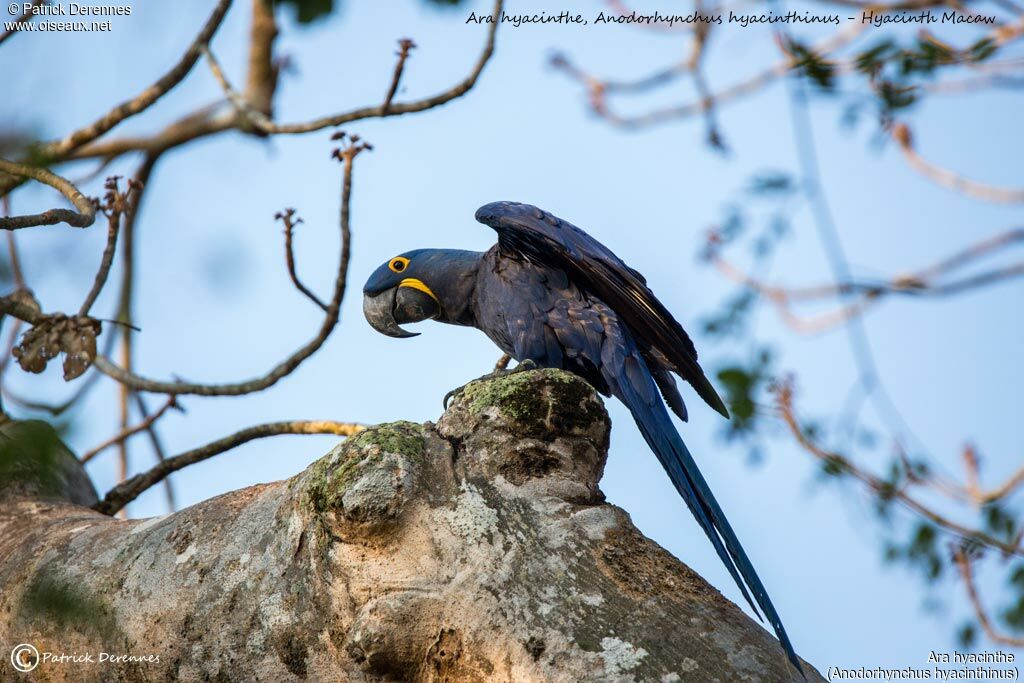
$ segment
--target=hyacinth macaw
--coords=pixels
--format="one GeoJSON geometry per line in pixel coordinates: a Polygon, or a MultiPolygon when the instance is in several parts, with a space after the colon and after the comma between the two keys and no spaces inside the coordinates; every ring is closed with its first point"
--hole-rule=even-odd
{"type": "Polygon", "coordinates": [[[614,395],[628,407],[644,437],[759,619],[764,611],[792,664],[804,674],[780,618],[754,568],[669,416],[665,403],[685,422],[688,414],[672,373],[687,381],[710,407],[728,418],[727,409],[697,362],[697,352],[689,336],[647,286],[644,277],[584,231],[532,205],[497,201],[481,207],[474,217],[498,232],[498,243],[486,252],[443,249],[417,249],[391,258],[371,275],[364,288],[364,316],[375,329],[391,337],[416,337],[398,325],[428,320],[479,328],[504,352],[521,363],[566,370],[580,376],[605,395],[614,395]]]}

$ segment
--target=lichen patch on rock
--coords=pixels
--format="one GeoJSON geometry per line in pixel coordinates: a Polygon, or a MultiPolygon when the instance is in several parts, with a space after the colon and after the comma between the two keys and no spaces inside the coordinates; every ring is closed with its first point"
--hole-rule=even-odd
{"type": "MultiPolygon", "coordinates": [[[[232,492],[162,518],[128,522],[101,517],[68,501],[20,499],[0,512],[0,642],[32,642],[52,649],[160,654],[159,664],[47,669],[46,678],[57,681],[240,680],[305,681],[553,681],[800,681],[773,637],[679,561],[637,532],[624,512],[605,502],[598,486],[607,453],[609,423],[599,398],[584,381],[560,371],[541,370],[494,377],[466,386],[435,425],[398,422],[375,426],[344,442],[292,479],[232,492]],[[70,608],[63,617],[45,595],[70,608]]],[[[70,453],[59,465],[69,482],[84,475],[70,453]]],[[[9,663],[0,659],[0,680],[14,679],[9,663]]],[[[823,680],[808,669],[808,681],[823,680]]]]}

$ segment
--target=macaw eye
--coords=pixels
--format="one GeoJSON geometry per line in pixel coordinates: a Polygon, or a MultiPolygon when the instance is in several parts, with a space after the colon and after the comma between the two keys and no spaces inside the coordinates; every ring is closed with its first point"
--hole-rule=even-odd
{"type": "Polygon", "coordinates": [[[389,264],[389,269],[396,273],[400,273],[404,271],[407,267],[409,263],[409,259],[404,257],[394,257],[389,264]]]}

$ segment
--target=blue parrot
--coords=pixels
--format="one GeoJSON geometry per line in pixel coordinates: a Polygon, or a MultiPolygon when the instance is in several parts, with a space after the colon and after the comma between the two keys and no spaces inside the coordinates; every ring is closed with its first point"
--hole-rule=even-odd
{"type": "Polygon", "coordinates": [[[694,460],[674,426],[665,404],[685,422],[688,414],[672,373],[687,381],[710,407],[728,418],[727,409],[697,362],[697,352],[689,336],[647,286],[645,278],[586,232],[534,206],[512,202],[494,202],[479,208],[474,217],[498,232],[498,243],[486,252],[423,248],[392,257],[370,276],[364,288],[364,316],[377,331],[392,337],[416,337],[399,326],[428,319],[480,329],[504,352],[519,362],[569,371],[585,379],[602,394],[615,396],[627,406],[642,434],[759,619],[764,611],[791,663],[803,676],[803,671],[778,614],[751,563],[694,460]]]}

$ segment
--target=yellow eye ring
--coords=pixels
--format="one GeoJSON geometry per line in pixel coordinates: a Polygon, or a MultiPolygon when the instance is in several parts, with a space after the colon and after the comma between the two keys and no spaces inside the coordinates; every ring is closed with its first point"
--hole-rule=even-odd
{"type": "Polygon", "coordinates": [[[389,262],[388,267],[392,272],[399,273],[405,271],[409,264],[409,258],[399,256],[394,258],[389,262]]]}

